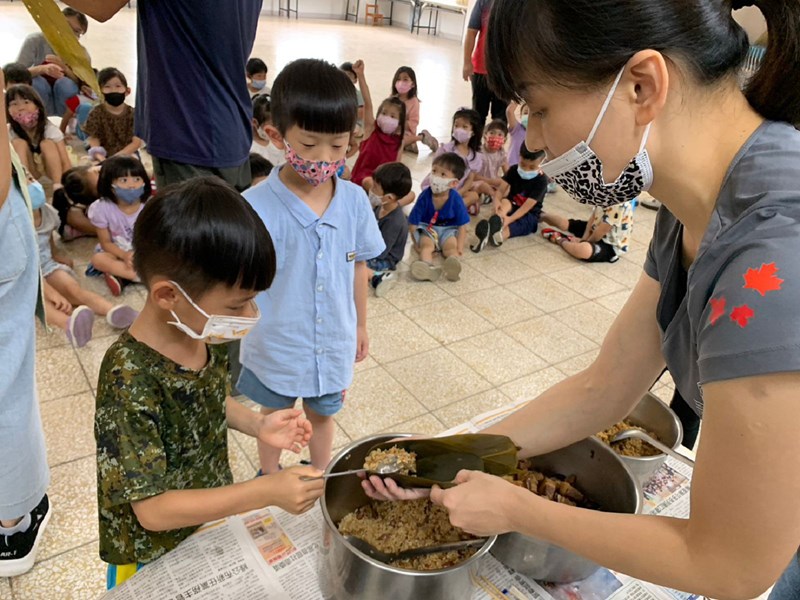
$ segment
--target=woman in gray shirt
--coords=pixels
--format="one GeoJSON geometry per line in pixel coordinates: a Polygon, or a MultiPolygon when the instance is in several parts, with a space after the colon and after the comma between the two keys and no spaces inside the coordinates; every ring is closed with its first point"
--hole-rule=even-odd
{"type": "MultiPolygon", "coordinates": [[[[491,85],[500,96],[526,102],[531,108],[526,143],[530,149],[546,149],[549,160],[541,169],[580,202],[604,206],[626,201],[646,189],[663,202],[641,279],[610,330],[595,363],[532,400],[523,410],[486,431],[510,436],[527,456],[543,454],[587,437],[625,417],[667,365],[683,397],[703,416],[703,430],[693,475],[690,519],[604,513],[548,502],[499,478],[475,472],[460,472],[455,489],[433,490],[430,498],[448,508],[452,523],[480,535],[517,531],[563,546],[612,569],[665,586],[718,598],[754,598],[780,578],[772,594],[778,599],[800,596],[800,570],[796,555],[800,534],[800,259],[800,134],[792,126],[800,121],[800,2],[755,0],[769,27],[769,44],[763,65],[742,93],[736,79],[748,49],[747,37],[730,12],[746,4],[740,0],[494,0],[487,49],[491,85]]],[[[378,497],[407,497],[415,494],[375,481],[364,486],[378,497]]]]}

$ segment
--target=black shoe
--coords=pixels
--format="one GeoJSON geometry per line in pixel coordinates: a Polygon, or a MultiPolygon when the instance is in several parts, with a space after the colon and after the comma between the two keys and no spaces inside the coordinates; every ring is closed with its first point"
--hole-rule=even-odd
{"type": "Polygon", "coordinates": [[[503,222],[500,216],[494,215],[488,220],[488,236],[493,246],[498,247],[503,244],[503,237],[502,233],[503,229],[503,222]]]}
{"type": "Polygon", "coordinates": [[[485,248],[488,242],[490,234],[490,222],[484,219],[478,222],[475,229],[475,234],[478,239],[478,243],[470,248],[474,253],[478,253],[485,248]]]}
{"type": "Polygon", "coordinates": [[[393,288],[397,282],[395,274],[390,271],[388,271],[372,277],[372,284],[375,291],[375,297],[382,298],[393,288]]]}
{"type": "Polygon", "coordinates": [[[46,494],[30,515],[30,524],[27,530],[8,535],[0,534],[0,577],[11,577],[20,575],[30,570],[33,566],[40,541],[51,514],[50,504],[46,494]]]}

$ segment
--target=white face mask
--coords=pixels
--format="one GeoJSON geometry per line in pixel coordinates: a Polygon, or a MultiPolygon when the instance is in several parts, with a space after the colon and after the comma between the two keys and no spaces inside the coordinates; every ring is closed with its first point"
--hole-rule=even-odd
{"type": "Polygon", "coordinates": [[[430,185],[431,189],[434,194],[440,194],[446,192],[450,187],[452,182],[457,181],[456,179],[449,178],[432,175],[430,179],[430,185]]]}
{"type": "Polygon", "coordinates": [[[370,203],[373,209],[377,208],[383,204],[383,198],[374,193],[375,192],[370,191],[368,195],[370,203]]]}
{"type": "Polygon", "coordinates": [[[169,311],[175,320],[167,323],[174,326],[191,338],[209,344],[220,344],[242,339],[256,325],[261,316],[258,307],[253,303],[256,313],[256,317],[242,317],[219,315],[209,315],[192,300],[179,284],[174,281],[170,281],[182,294],[189,303],[202,315],[207,319],[203,331],[199,334],[182,322],[174,311],[169,311]]]}
{"type": "Polygon", "coordinates": [[[271,141],[269,135],[260,127],[259,126],[256,130],[258,137],[264,141],[269,142],[271,141]]]}

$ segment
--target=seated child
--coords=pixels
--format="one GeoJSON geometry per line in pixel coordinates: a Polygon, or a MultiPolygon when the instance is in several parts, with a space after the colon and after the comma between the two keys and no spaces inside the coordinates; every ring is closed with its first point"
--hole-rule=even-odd
{"type": "Polygon", "coordinates": [[[369,193],[370,202],[373,207],[386,248],[382,254],[367,261],[369,282],[377,297],[383,297],[396,284],[395,270],[397,265],[403,258],[408,237],[408,222],[398,201],[411,193],[412,179],[409,168],[400,161],[381,165],[373,174],[373,186],[369,193]]]}
{"type": "Polygon", "coordinates": [[[91,266],[104,275],[107,284],[113,296],[119,296],[126,285],[132,282],[139,282],[139,277],[134,268],[134,255],[132,246],[134,225],[145,201],[151,194],[150,180],[141,162],[132,156],[119,155],[104,161],[99,177],[98,188],[100,199],[89,206],[87,214],[89,219],[96,228],[99,243],[91,260],[91,266]]]}
{"type": "Polygon", "coordinates": [[[262,59],[253,57],[247,61],[246,66],[247,85],[251,98],[255,99],[256,96],[263,95],[269,96],[270,92],[270,88],[266,85],[267,81],[268,68],[266,64],[262,59]]]}
{"type": "Polygon", "coordinates": [[[483,162],[481,170],[476,175],[476,182],[472,189],[484,198],[484,204],[490,203],[500,189],[503,182],[502,178],[509,169],[507,154],[505,147],[508,129],[504,121],[498,119],[490,122],[485,131],[482,155],[483,162]]]}
{"type": "Polygon", "coordinates": [[[285,152],[274,145],[270,140],[268,129],[272,126],[270,98],[265,95],[256,95],[253,99],[253,116],[252,121],[253,137],[250,152],[258,154],[262,156],[274,166],[281,167],[286,161],[285,152]]]}
{"type": "Polygon", "coordinates": [[[71,125],[72,131],[79,140],[86,142],[89,136],[83,129],[88,119],[89,115],[97,103],[97,97],[93,90],[88,86],[84,85],[80,89],[79,93],[65,100],[65,111],[62,117],[59,128],[68,138],[71,125]]]}
{"type": "Polygon", "coordinates": [[[114,305],[98,294],[82,288],[72,272],[73,262],[70,258],[59,255],[53,242],[53,233],[60,223],[57,211],[46,203],[43,189],[38,182],[32,181],[29,185],[33,213],[34,225],[37,233],[41,272],[44,282],[45,310],[46,322],[64,330],[70,343],[79,348],[85,346],[91,339],[95,315],[105,316],[108,323],[114,328],[123,329],[130,326],[139,313],[127,305],[114,305]]]}
{"type": "Polygon", "coordinates": [[[9,126],[9,138],[21,161],[33,178],[39,180],[45,173],[52,182],[54,189],[59,189],[62,174],[72,166],[67,151],[63,135],[59,129],[48,120],[43,102],[33,87],[22,84],[9,86],[6,92],[6,107],[9,126]]]}
{"type": "Polygon", "coordinates": [[[460,280],[461,265],[458,257],[463,255],[466,231],[470,218],[463,200],[456,189],[466,170],[465,162],[461,156],[453,152],[447,152],[434,158],[431,173],[429,177],[430,185],[421,192],[408,218],[412,240],[420,258],[411,265],[411,276],[420,281],[437,281],[443,272],[448,281],[456,281],[460,280]],[[433,265],[433,253],[440,251],[445,258],[443,265],[439,267],[433,265]]]}
{"type": "Polygon", "coordinates": [[[605,208],[595,206],[589,221],[570,219],[551,213],[542,213],[541,217],[542,221],[563,231],[570,232],[566,234],[549,228],[542,230],[542,235],[551,242],[560,245],[563,250],[572,256],[586,262],[616,262],[620,256],[628,251],[629,238],[632,232],[633,220],[633,205],[631,201],[605,208]]]}
{"type": "Polygon", "coordinates": [[[538,171],[545,156],[545,151],[530,152],[523,144],[518,164],[510,168],[503,178],[503,184],[497,196],[493,201],[495,213],[487,220],[483,220],[478,223],[475,231],[479,242],[471,249],[476,253],[481,251],[489,241],[496,247],[501,246],[504,240],[514,237],[526,236],[536,232],[541,215],[543,200],[547,192],[547,177],[538,171]]]}
{"type": "Polygon", "coordinates": [[[131,92],[124,74],[114,67],[101,69],[98,75],[98,81],[104,100],[92,109],[82,127],[83,132],[88,136],[89,157],[98,162],[115,155],[130,155],[136,153],[143,145],[142,140],[134,135],[134,109],[125,103],[125,99],[131,92]]]}
{"type": "Polygon", "coordinates": [[[515,102],[510,102],[506,112],[509,134],[511,139],[508,154],[508,165],[511,166],[518,164],[520,157],[520,150],[524,143],[527,133],[527,128],[529,116],[529,108],[527,104],[523,104],[521,107],[515,102]],[[519,108],[519,119],[516,115],[519,108]]]}
{"type": "MultiPolygon", "coordinates": [[[[467,207],[470,214],[478,214],[480,199],[479,194],[473,189],[477,174],[482,170],[483,160],[480,150],[484,127],[480,115],[474,110],[467,108],[461,108],[453,115],[452,137],[451,141],[440,145],[434,157],[446,153],[455,153],[461,157],[466,167],[464,174],[458,183],[457,190],[467,207]]],[[[429,185],[429,179],[427,176],[422,183],[423,189],[429,185]]]]}
{"type": "Polygon", "coordinates": [[[438,148],[438,141],[427,130],[423,130],[420,134],[416,134],[420,118],[420,101],[418,97],[417,81],[415,72],[411,67],[401,66],[396,72],[393,79],[390,95],[400,98],[406,106],[406,123],[403,141],[404,150],[416,154],[418,153],[417,142],[425,143],[434,153],[438,148]]]}
{"type": "Polygon", "coordinates": [[[269,175],[274,167],[273,164],[261,155],[256,153],[250,153],[249,157],[249,161],[251,173],[251,187],[257,185],[266,179],[269,175]]]}
{"type": "Polygon", "coordinates": [[[87,215],[88,207],[99,198],[97,187],[100,170],[100,166],[80,166],[71,168],[62,175],[61,181],[62,187],[54,191],[52,205],[58,211],[60,222],[58,232],[63,241],[70,241],[83,236],[96,236],[96,227],[92,224],[87,215]]]}
{"type": "Polygon", "coordinates": [[[299,410],[284,410],[265,417],[230,398],[227,341],[242,339],[260,318],[253,298],[269,287],[277,266],[272,240],[260,219],[235,190],[214,177],[194,179],[172,187],[148,202],[134,231],[135,266],[147,288],[147,300],[137,320],[106,351],[98,381],[95,426],[97,465],[100,558],[107,563],[109,589],[176,547],[204,523],[272,505],[296,514],[309,510],[323,492],[323,481],[301,481],[300,476],[320,476],[320,471],[306,466],[233,484],[226,436],[231,428],[271,445],[299,452],[307,444],[312,429],[299,410]]]}
{"type": "Polygon", "coordinates": [[[359,88],[359,77],[353,67],[353,63],[349,62],[344,62],[339,67],[348,77],[355,87],[356,91],[358,108],[356,126],[354,129],[354,137],[356,142],[355,147],[357,148],[363,138],[364,120],[364,99],[361,91],[359,88]]]}
{"type": "Polygon", "coordinates": [[[21,63],[15,62],[5,64],[2,68],[5,79],[5,85],[6,87],[17,84],[23,84],[32,86],[33,79],[31,74],[27,67],[21,63]]]}

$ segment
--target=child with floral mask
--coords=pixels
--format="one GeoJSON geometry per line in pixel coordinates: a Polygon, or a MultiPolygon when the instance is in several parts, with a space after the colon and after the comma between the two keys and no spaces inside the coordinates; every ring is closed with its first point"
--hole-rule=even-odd
{"type": "Polygon", "coordinates": [[[503,184],[503,177],[509,168],[505,147],[508,131],[506,123],[498,119],[490,122],[485,131],[482,154],[483,164],[481,169],[476,175],[476,182],[472,188],[482,197],[484,204],[491,203],[503,184]]]}
{"type": "MultiPolygon", "coordinates": [[[[297,398],[302,398],[305,412],[315,431],[309,445],[312,465],[323,470],[330,460],[335,428],[333,417],[342,407],[345,391],[352,382],[354,361],[361,361],[367,356],[366,303],[368,284],[366,261],[382,254],[385,245],[364,189],[338,177],[335,172],[343,165],[357,113],[355,89],[347,75],[333,65],[321,60],[301,59],[288,64],[275,79],[271,94],[272,126],[266,126],[273,144],[285,149],[287,161],[280,169],[274,169],[266,180],[243,194],[266,226],[274,242],[277,256],[277,273],[268,293],[259,294],[256,300],[262,318],[241,344],[242,370],[236,388],[261,406],[263,416],[294,406],[297,398]]],[[[281,449],[265,443],[258,444],[262,473],[279,473],[281,449]]],[[[363,62],[354,65],[364,87],[363,62]]],[[[397,133],[396,156],[401,138],[397,133]]],[[[398,130],[399,124],[393,123],[390,130],[398,130]]]]}
{"type": "Polygon", "coordinates": [[[403,141],[404,150],[416,154],[418,153],[417,142],[421,142],[426,145],[434,152],[438,149],[438,141],[432,136],[428,130],[423,130],[420,134],[416,134],[420,118],[420,101],[418,97],[417,78],[414,70],[407,66],[402,66],[395,72],[389,96],[395,96],[402,100],[406,107],[406,123],[403,141]]]}
{"type": "Polygon", "coordinates": [[[272,125],[270,97],[265,95],[256,95],[253,99],[253,117],[251,121],[253,136],[250,152],[260,155],[270,162],[273,166],[278,167],[282,166],[286,161],[284,150],[280,149],[271,142],[267,128],[272,125]]]}
{"type": "Polygon", "coordinates": [[[526,103],[521,106],[515,102],[510,102],[506,112],[509,134],[511,139],[508,152],[508,163],[510,167],[518,164],[520,156],[520,149],[525,140],[529,115],[529,108],[526,103]]]}
{"type": "MultiPolygon", "coordinates": [[[[480,202],[480,195],[473,189],[476,178],[476,174],[481,171],[483,164],[483,158],[480,151],[484,127],[479,114],[474,110],[467,108],[460,108],[455,113],[452,120],[451,141],[440,145],[438,151],[434,154],[434,158],[444,153],[455,153],[461,157],[466,167],[463,176],[459,178],[457,189],[467,207],[470,214],[477,214],[480,202]]],[[[430,185],[430,180],[427,176],[421,184],[423,189],[430,185]]]]}
{"type": "Polygon", "coordinates": [[[117,155],[103,162],[98,181],[98,192],[101,198],[89,206],[87,216],[96,229],[99,241],[90,264],[94,270],[103,274],[112,296],[119,296],[126,284],[140,281],[133,264],[134,253],[132,245],[134,225],[146,200],[151,194],[151,185],[150,180],[141,162],[132,156],[117,155]]]}

